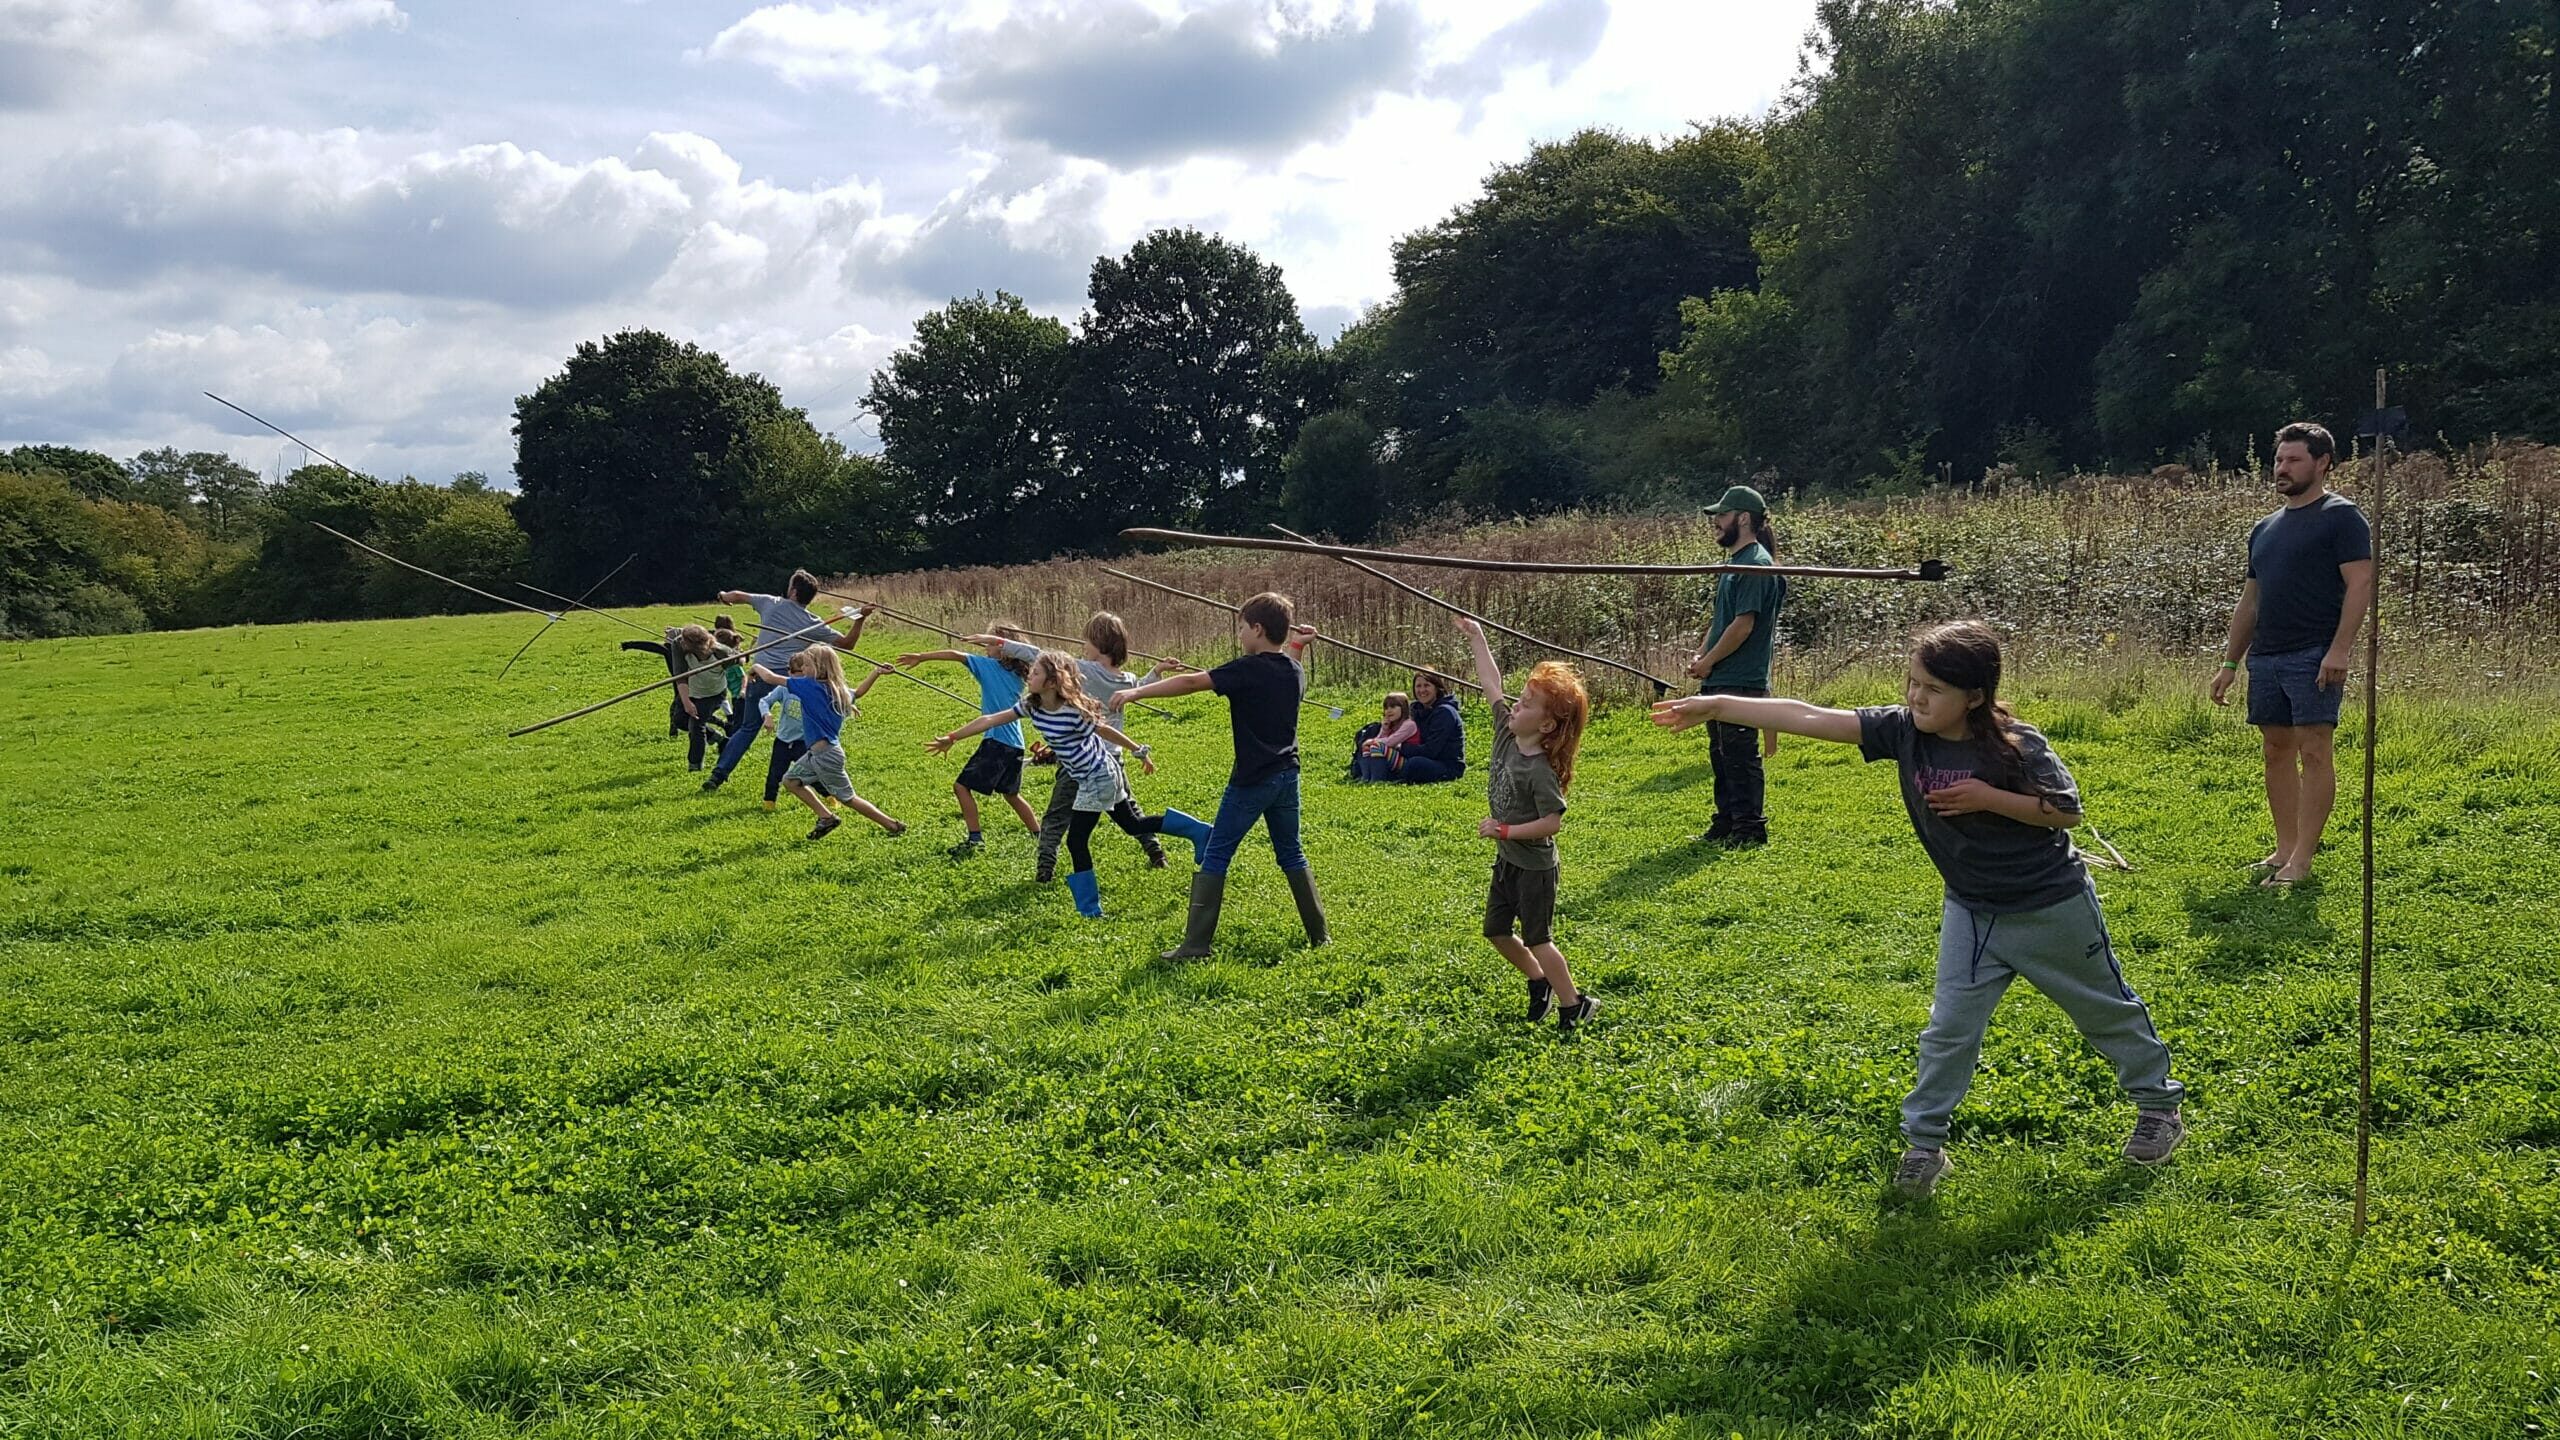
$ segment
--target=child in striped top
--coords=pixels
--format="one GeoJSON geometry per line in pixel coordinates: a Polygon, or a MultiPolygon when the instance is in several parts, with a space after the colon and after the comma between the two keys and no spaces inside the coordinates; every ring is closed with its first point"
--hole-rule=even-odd
{"type": "Polygon", "coordinates": [[[1056,755],[1061,774],[1075,779],[1074,813],[1065,839],[1072,865],[1068,885],[1080,916],[1102,918],[1090,846],[1091,833],[1106,813],[1122,831],[1145,841],[1160,827],[1137,809],[1113,747],[1135,754],[1147,775],[1155,772],[1149,748],[1135,743],[1104,720],[1102,706],[1085,693],[1078,663],[1061,652],[1043,649],[1029,667],[1021,698],[1013,708],[984,715],[961,729],[925,742],[928,751],[945,754],[959,741],[1017,720],[1030,722],[1056,755]]]}

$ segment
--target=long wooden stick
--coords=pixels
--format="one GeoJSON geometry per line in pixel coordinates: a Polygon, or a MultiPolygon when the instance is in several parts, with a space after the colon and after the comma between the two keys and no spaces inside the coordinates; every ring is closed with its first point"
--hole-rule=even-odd
{"type": "MultiPolygon", "coordinates": [[[[1632,666],[1546,641],[1468,610],[1347,554],[1337,554],[1334,558],[1439,608],[1475,621],[1485,627],[1542,649],[1566,655],[1629,674],[1652,685],[1657,697],[1666,694],[1672,687],[1666,682],[1632,666]]],[[[1292,539],[1307,541],[1307,537],[1274,523],[1271,528],[1292,539]]]]}
{"type": "Polygon", "coordinates": [[[402,559],[315,520],[309,522],[326,533],[398,566],[436,579],[454,587],[510,607],[526,611],[554,620],[561,618],[560,614],[501,597],[402,559]]]}
{"type": "MultiPolygon", "coordinates": [[[[1103,573],[1236,614],[1241,614],[1241,608],[1226,602],[1103,565],[1103,573]]],[[[1413,664],[1320,632],[1317,639],[1390,666],[1443,677],[1445,673],[1437,667],[1413,664]]],[[[1339,719],[1345,714],[1341,707],[1320,706],[1316,701],[1302,699],[1303,704],[1326,710],[1330,718],[1339,719]]],[[[1454,680],[1444,690],[1456,688],[1454,680]]]]}
{"type": "MultiPolygon", "coordinates": [[[[685,670],[616,696],[540,722],[508,732],[509,739],[543,730],[655,691],[663,686],[681,682],[693,675],[734,663],[730,658],[721,658],[685,670]]],[[[750,647],[738,653],[737,659],[745,659],[801,638],[831,632],[832,622],[821,622],[750,647]]],[[[891,666],[885,668],[887,673],[902,675],[912,682],[976,709],[975,703],[951,691],[891,666]]],[[[880,663],[857,652],[849,652],[858,660],[879,668],[880,663]]]]}
{"type": "MultiPolygon", "coordinates": [[[[865,604],[881,613],[952,640],[965,642],[967,637],[924,618],[895,609],[875,600],[864,602],[859,597],[842,596],[865,604]]],[[[1177,718],[1170,712],[1143,701],[1129,702],[1138,708],[1167,719],[1177,718]]],[[[1013,627],[1023,634],[1045,639],[1064,639],[1021,627],[1013,627]]],[[[821,590],[822,594],[834,595],[839,593],[821,590]]]]}
{"type": "MultiPolygon", "coordinates": [[[[729,659],[716,659],[568,713],[508,732],[508,737],[513,738],[543,730],[653,692],[671,683],[683,681],[691,676],[732,663],[729,659]]],[[[817,624],[758,644],[740,653],[739,658],[746,658],[804,637],[830,631],[830,621],[817,624]]]]}
{"type": "MultiPolygon", "coordinates": [[[[560,622],[561,617],[553,617],[535,632],[510,658],[497,678],[502,679],[510,672],[513,664],[550,628],[560,622]]],[[[585,600],[618,574],[638,557],[636,551],[628,555],[625,560],[608,572],[571,603],[584,607],[585,600]]]]}
{"type": "MultiPolygon", "coordinates": [[[[2367,1226],[2372,1127],[2371,1122],[2375,888],[2375,793],[2378,740],[2378,678],[2382,621],[2379,561],[2368,614],[2361,819],[2362,835],[2362,902],[2359,992],[2359,1048],[2356,1153],[2351,1238],[2360,1240],[2367,1226]]],[[[2373,554],[2380,557],[2384,490],[2390,436],[2386,433],[2374,437],[2372,492],[2368,498],[2372,514],[2373,554]]],[[[2386,408],[2387,374],[2378,368],[2375,374],[2375,410],[2386,408]]]]}
{"type": "Polygon", "coordinates": [[[1941,582],[1951,573],[1943,560],[1929,559],[1912,569],[1869,569],[1804,566],[1741,566],[1730,563],[1678,565],[1543,562],[1456,557],[1254,537],[1227,536],[1140,527],[1121,530],[1121,537],[1184,545],[1271,550],[1360,559],[1388,563],[1500,572],[1558,574],[1715,575],[1740,571],[1805,577],[1904,582],[1941,582]]]}

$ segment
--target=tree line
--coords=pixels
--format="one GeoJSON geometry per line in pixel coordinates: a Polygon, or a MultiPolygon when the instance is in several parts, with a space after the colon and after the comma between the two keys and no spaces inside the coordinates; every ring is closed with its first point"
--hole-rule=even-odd
{"type": "Polygon", "coordinates": [[[515,409],[519,498],[473,487],[452,499],[307,468],[269,491],[217,456],[85,457],[10,451],[0,508],[10,630],[388,612],[467,598],[420,592],[291,519],[327,509],[386,541],[423,544],[473,574],[577,589],[637,553],[605,600],[681,597],[788,560],[838,572],[1019,561],[1112,549],[1128,523],[1250,528],[1271,520],[1354,539],[1436,518],[1681,502],[1747,478],[1771,490],[1908,491],[1938,478],[2241,460],[2276,422],[2305,415],[2350,428],[2382,363],[2424,431],[2457,445],[2503,436],[2560,440],[2560,2],[2310,0],[1827,0],[1803,76],[1770,115],[1652,139],[1593,129],[1533,148],[1447,217],[1393,244],[1393,293],[1328,344],[1310,334],[1280,271],[1241,244],[1193,230],[1163,230],[1093,264],[1085,309],[1070,325],[997,290],[929,311],[866,392],[882,451],[851,454],[761,380],[696,347],[641,329],[586,344],[515,409]],[[67,486],[81,508],[25,523],[28,487],[67,486]]]}

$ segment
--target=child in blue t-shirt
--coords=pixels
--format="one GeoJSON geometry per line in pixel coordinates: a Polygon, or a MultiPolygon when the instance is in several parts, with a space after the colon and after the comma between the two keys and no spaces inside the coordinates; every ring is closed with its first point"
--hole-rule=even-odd
{"type": "MultiPolygon", "coordinates": [[[[1012,721],[987,730],[952,786],[967,835],[948,852],[956,859],[981,853],[983,841],[977,796],[1003,795],[1027,831],[1037,837],[1040,827],[1039,818],[1020,794],[1025,742],[1019,721],[1012,721]]],[[[949,661],[965,665],[980,687],[981,714],[994,715],[1013,709],[1020,701],[1028,663],[1002,654],[1003,643],[1020,638],[1018,628],[999,622],[989,624],[983,654],[950,649],[905,653],[894,658],[898,666],[905,669],[929,661],[949,661]]]]}
{"type": "Polygon", "coordinates": [[[812,646],[793,658],[789,675],[779,674],[761,665],[754,666],[753,677],[788,694],[796,705],[805,749],[784,774],[783,784],[819,817],[808,839],[821,839],[842,823],[819,792],[823,790],[893,835],[904,833],[906,826],[856,794],[850,784],[840,740],[843,722],[882,672],[875,670],[858,689],[847,688],[838,654],[830,647],[812,646]]]}

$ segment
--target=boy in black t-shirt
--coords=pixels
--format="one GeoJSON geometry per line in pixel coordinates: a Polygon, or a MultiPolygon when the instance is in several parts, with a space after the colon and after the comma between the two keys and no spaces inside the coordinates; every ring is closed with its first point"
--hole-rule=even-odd
{"type": "Polygon", "coordinates": [[[1311,946],[1327,943],[1327,923],[1301,846],[1296,725],[1307,679],[1297,656],[1316,633],[1312,626],[1296,626],[1288,598],[1267,591],[1248,600],[1238,611],[1237,643],[1245,654],[1213,670],[1172,676],[1111,694],[1104,703],[1116,713],[1129,701],[1212,690],[1228,699],[1236,759],[1213,826],[1171,809],[1152,822],[1193,840],[1199,868],[1193,879],[1184,940],[1162,959],[1206,958],[1219,920],[1228,870],[1241,842],[1258,820],[1266,826],[1278,864],[1287,877],[1311,946]]]}

